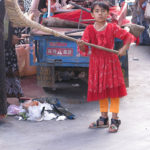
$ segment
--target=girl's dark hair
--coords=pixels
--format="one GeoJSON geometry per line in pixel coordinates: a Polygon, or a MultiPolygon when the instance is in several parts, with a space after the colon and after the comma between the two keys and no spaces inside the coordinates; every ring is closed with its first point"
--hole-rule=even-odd
{"type": "Polygon", "coordinates": [[[109,5],[104,2],[95,1],[92,5],[91,7],[91,11],[92,13],[94,9],[96,5],[97,5],[102,8],[108,11],[109,13],[109,5]]]}

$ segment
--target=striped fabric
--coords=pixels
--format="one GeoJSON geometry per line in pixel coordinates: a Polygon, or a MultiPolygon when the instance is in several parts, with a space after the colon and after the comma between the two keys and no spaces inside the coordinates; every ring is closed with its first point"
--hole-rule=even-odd
{"type": "Polygon", "coordinates": [[[30,8],[32,0],[24,0],[24,4],[25,12],[28,12],[30,8]]]}

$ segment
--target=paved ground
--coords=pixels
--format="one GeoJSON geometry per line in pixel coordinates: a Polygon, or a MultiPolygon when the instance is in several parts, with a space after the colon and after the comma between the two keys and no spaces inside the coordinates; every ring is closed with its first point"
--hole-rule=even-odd
{"type": "MultiPolygon", "coordinates": [[[[101,150],[99,149],[108,150],[114,150],[118,149],[125,150],[141,150],[143,149],[148,150],[150,146],[150,80],[150,47],[144,46],[137,46],[139,47],[132,46],[129,52],[129,70],[130,86],[128,89],[128,96],[127,96],[121,100],[120,111],[120,117],[122,121],[119,132],[116,134],[109,134],[107,129],[100,129],[94,130],[88,129],[88,125],[93,121],[97,119],[99,115],[99,106],[97,102],[85,103],[86,89],[84,84],[81,90],[71,88],[66,97],[66,93],[61,90],[57,92],[49,92],[45,93],[41,88],[36,86],[36,81],[34,77],[24,78],[22,81],[24,91],[26,95],[34,97],[39,96],[45,96],[49,94],[57,97],[62,101],[63,105],[76,115],[76,120],[67,120],[59,122],[54,120],[50,121],[37,122],[19,121],[14,117],[9,117],[4,121],[0,123],[0,149],[5,150],[86,150],[101,150]],[[78,94],[74,92],[78,90],[78,94]]],[[[8,102],[17,103],[17,100],[10,100],[8,102]]]]}

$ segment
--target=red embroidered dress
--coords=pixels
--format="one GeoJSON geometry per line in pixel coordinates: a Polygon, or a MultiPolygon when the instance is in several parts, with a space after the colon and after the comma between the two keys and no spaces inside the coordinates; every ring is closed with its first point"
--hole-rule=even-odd
{"type": "MultiPolygon", "coordinates": [[[[116,54],[108,52],[91,47],[90,61],[89,65],[89,69],[88,90],[88,95],[87,100],[89,101],[93,101],[102,99],[107,98],[113,98],[122,97],[126,95],[127,95],[126,89],[120,63],[118,56],[116,54]]],[[[124,44],[129,43],[130,43],[132,39],[132,35],[115,24],[109,23],[108,23],[106,27],[103,31],[97,31],[94,27],[93,25],[89,25],[85,30],[82,39],[84,41],[98,45],[112,49],[114,48],[114,39],[117,38],[123,40],[124,44]]],[[[87,45],[86,48],[85,52],[81,52],[81,54],[85,56],[89,54],[88,53],[89,49],[87,45]]]]}

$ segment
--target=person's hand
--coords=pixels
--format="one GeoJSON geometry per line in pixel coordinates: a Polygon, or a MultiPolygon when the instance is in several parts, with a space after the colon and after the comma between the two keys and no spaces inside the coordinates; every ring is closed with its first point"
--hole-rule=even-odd
{"type": "Polygon", "coordinates": [[[77,45],[79,46],[80,50],[84,52],[85,50],[85,45],[83,40],[77,40],[77,45]]]}
{"type": "Polygon", "coordinates": [[[34,13],[30,13],[28,17],[30,20],[34,20],[34,16],[35,18],[34,13]]]}
{"type": "Polygon", "coordinates": [[[4,119],[6,117],[5,113],[4,115],[0,115],[0,120],[4,119]]]}
{"type": "Polygon", "coordinates": [[[123,47],[119,49],[118,56],[122,56],[126,55],[126,50],[128,50],[130,45],[130,43],[126,43],[128,44],[123,45],[123,47]]]}
{"type": "Polygon", "coordinates": [[[124,48],[120,48],[118,52],[118,56],[122,56],[126,55],[126,49],[124,48]]]}
{"type": "Polygon", "coordinates": [[[27,34],[21,34],[21,38],[24,38],[22,39],[29,37],[31,35],[27,34]]]}
{"type": "Polygon", "coordinates": [[[12,44],[15,45],[19,42],[20,38],[19,38],[15,35],[13,35],[12,40],[12,44]]]}

